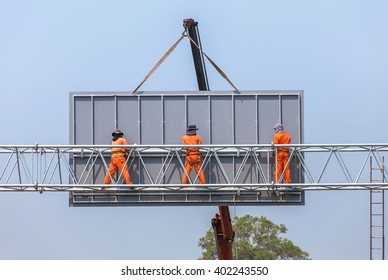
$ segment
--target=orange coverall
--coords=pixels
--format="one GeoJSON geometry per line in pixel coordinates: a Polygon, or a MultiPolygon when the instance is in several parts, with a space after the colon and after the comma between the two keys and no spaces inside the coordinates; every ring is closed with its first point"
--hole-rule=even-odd
{"type": "MultiPolygon", "coordinates": [[[[202,160],[199,150],[199,148],[188,148],[186,149],[187,153],[185,163],[185,172],[183,176],[182,183],[183,184],[188,184],[188,175],[190,175],[190,173],[193,167],[194,167],[200,183],[202,184],[206,184],[206,181],[204,173],[202,169],[201,170],[202,160]]],[[[192,135],[184,135],[182,138],[182,145],[198,145],[202,144],[202,141],[200,136],[196,134],[192,135]]]]}
{"type": "MultiPolygon", "coordinates": [[[[291,183],[291,180],[289,164],[286,166],[287,162],[289,158],[289,149],[286,147],[278,147],[277,150],[277,162],[276,169],[274,173],[275,182],[278,183],[284,169],[284,182],[287,184],[291,183]]],[[[273,139],[273,143],[276,144],[290,144],[291,140],[290,136],[287,132],[283,131],[282,131],[275,134],[273,139]]]]}
{"type": "MultiPolygon", "coordinates": [[[[126,162],[125,154],[127,151],[123,148],[112,148],[112,154],[109,169],[105,177],[104,184],[109,184],[111,183],[111,179],[115,174],[117,170],[119,170],[127,185],[128,184],[132,184],[132,182],[129,174],[128,169],[126,162]]],[[[112,145],[126,145],[128,144],[125,138],[121,137],[116,140],[117,141],[112,141],[112,145]]]]}

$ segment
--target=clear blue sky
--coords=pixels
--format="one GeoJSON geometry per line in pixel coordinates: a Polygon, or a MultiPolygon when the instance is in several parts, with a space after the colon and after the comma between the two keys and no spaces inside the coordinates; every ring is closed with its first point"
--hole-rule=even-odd
{"type": "MultiPolygon", "coordinates": [[[[217,1],[199,0],[190,2],[174,0],[156,1],[98,1],[0,0],[0,144],[68,144],[69,120],[69,91],[132,91],[169,47],[177,40],[183,31],[182,22],[184,18],[193,18],[199,22],[202,44],[206,53],[221,67],[240,90],[304,90],[305,143],[379,143],[388,141],[388,2],[384,0],[323,0],[309,1],[295,0],[217,1]]],[[[199,257],[198,239],[210,228],[210,220],[219,209],[214,207],[141,207],[103,208],[68,208],[68,193],[0,193],[0,259],[195,259],[199,257]]],[[[286,237],[311,254],[312,259],[369,259],[369,193],[364,191],[307,192],[305,207],[236,207],[237,215],[265,216],[275,222],[285,224],[289,230],[286,237]]],[[[141,90],[197,90],[189,43],[186,39],[143,86],[141,90]]],[[[209,82],[211,90],[231,90],[230,86],[208,65],[209,82]]]]}

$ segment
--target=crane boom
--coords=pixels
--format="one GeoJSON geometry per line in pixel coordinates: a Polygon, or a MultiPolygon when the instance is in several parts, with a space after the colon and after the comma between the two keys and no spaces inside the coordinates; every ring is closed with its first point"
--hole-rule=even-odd
{"type": "MultiPolygon", "coordinates": [[[[198,85],[199,91],[206,91],[210,90],[207,77],[203,54],[200,51],[194,44],[193,42],[190,42],[192,53],[196,74],[198,85]]],[[[192,19],[185,19],[183,22],[183,26],[188,34],[201,49],[201,43],[200,39],[198,26],[198,22],[196,22],[192,19]]]]}
{"type": "MultiPolygon", "coordinates": [[[[229,207],[220,205],[219,210],[220,214],[216,213],[215,217],[213,218],[211,223],[214,231],[218,257],[221,260],[230,260],[233,258],[232,253],[232,243],[234,239],[234,233],[232,229],[232,225],[230,216],[229,207]]],[[[197,46],[191,41],[191,46],[194,64],[197,78],[198,85],[199,91],[206,91],[210,90],[209,87],[205,65],[203,55],[197,47],[198,45],[201,49],[201,46],[198,25],[198,22],[196,22],[192,19],[185,19],[183,22],[183,26],[188,34],[197,45],[197,46]]]]}
{"type": "Polygon", "coordinates": [[[232,225],[230,216],[229,207],[227,206],[219,206],[220,214],[216,214],[212,221],[212,225],[214,232],[217,251],[218,257],[221,260],[233,260],[232,249],[232,244],[234,237],[234,233],[232,229],[232,225]]]}

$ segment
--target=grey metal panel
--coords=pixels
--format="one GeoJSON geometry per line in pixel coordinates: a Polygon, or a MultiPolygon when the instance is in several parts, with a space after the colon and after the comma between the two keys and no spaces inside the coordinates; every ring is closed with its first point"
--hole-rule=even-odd
{"type": "Polygon", "coordinates": [[[232,157],[219,157],[219,159],[212,158],[211,165],[209,174],[209,178],[208,182],[214,184],[221,184],[231,182],[234,174],[234,170],[233,159],[232,157]],[[221,165],[219,163],[220,161],[221,165]]]}
{"type": "Polygon", "coordinates": [[[281,99],[281,107],[282,111],[281,115],[282,119],[282,123],[285,129],[290,135],[292,140],[291,142],[294,143],[301,143],[300,140],[300,128],[299,109],[298,111],[299,103],[298,96],[289,96],[285,95],[280,97],[281,99]]]}
{"type": "Polygon", "coordinates": [[[104,97],[106,96],[100,97],[98,96],[93,98],[93,124],[92,122],[94,139],[93,144],[110,144],[112,136],[111,135],[112,131],[114,131],[116,122],[116,103],[114,97],[104,97]]]}
{"type": "Polygon", "coordinates": [[[73,94],[74,100],[71,105],[74,110],[74,120],[71,126],[71,135],[75,130],[73,144],[110,144],[110,135],[113,128],[119,128],[123,130],[129,143],[148,144],[177,144],[181,142],[181,137],[185,132],[185,128],[190,124],[195,124],[200,128],[198,132],[205,144],[244,144],[271,143],[274,132],[272,128],[276,122],[282,121],[293,138],[293,143],[302,143],[303,131],[302,121],[303,115],[301,99],[302,95],[300,91],[292,92],[283,92],[265,91],[261,92],[243,92],[238,95],[231,92],[218,92],[210,94],[199,93],[155,92],[145,92],[141,95],[135,96],[128,93],[77,93],[73,94]]]}
{"type": "MultiPolygon", "coordinates": [[[[240,172],[241,172],[236,183],[240,183],[257,182],[259,181],[258,173],[256,169],[254,169],[254,160],[251,156],[248,160],[248,163],[250,162],[251,164],[247,164],[242,168],[240,172]]],[[[238,172],[241,166],[243,159],[242,157],[237,157],[234,159],[235,163],[235,167],[236,173],[238,172]]]]}
{"type": "Polygon", "coordinates": [[[234,96],[234,106],[235,110],[234,115],[234,130],[235,144],[257,144],[257,128],[256,96],[246,96],[242,95],[240,96],[234,96]]]}
{"type": "MultiPolygon", "coordinates": [[[[129,144],[181,144],[181,138],[185,133],[187,125],[196,124],[199,129],[198,133],[202,138],[204,144],[262,144],[271,143],[274,135],[273,127],[276,122],[282,121],[286,130],[292,135],[292,143],[302,143],[303,137],[303,125],[302,91],[252,91],[239,94],[231,92],[143,92],[137,96],[129,93],[72,93],[70,100],[71,111],[71,136],[70,140],[72,144],[110,144],[111,138],[111,133],[116,127],[122,129],[129,144]]],[[[213,158],[204,171],[208,183],[228,184],[228,177],[233,178],[237,171],[241,172],[236,183],[251,183],[264,182],[260,172],[264,172],[267,179],[273,172],[273,161],[267,162],[266,156],[261,157],[259,153],[257,158],[250,157],[243,169],[239,170],[243,158],[238,156],[223,156],[218,159],[213,158]],[[255,166],[255,160],[259,160],[263,170],[257,170],[255,166]]],[[[142,159],[138,158],[131,159],[130,170],[132,181],[136,184],[151,184],[148,172],[153,179],[157,178],[161,168],[163,160],[169,160],[164,157],[147,157],[142,159]],[[141,160],[145,161],[147,168],[142,164],[141,160]]],[[[180,183],[184,170],[180,162],[174,158],[159,182],[169,184],[180,183]]],[[[102,183],[106,170],[104,164],[98,162],[86,179],[88,183],[102,183]]],[[[298,170],[298,162],[294,161],[291,165],[292,179],[298,178],[303,181],[298,170]]],[[[77,172],[87,162],[76,159],[74,166],[77,172]]],[[[194,179],[196,175],[194,170],[189,178],[194,179]]],[[[108,166],[110,160],[108,155],[105,162],[108,166]]],[[[159,201],[158,195],[155,200],[159,201]]]]}
{"type": "Polygon", "coordinates": [[[181,138],[185,134],[186,130],[186,101],[184,96],[165,96],[164,99],[164,144],[182,144],[181,138]]]}
{"type": "Polygon", "coordinates": [[[128,162],[128,168],[131,179],[134,185],[135,184],[139,184],[141,183],[141,179],[140,178],[142,174],[142,169],[139,167],[141,166],[139,158],[135,158],[131,157],[127,162],[128,162]]]}
{"type": "Polygon", "coordinates": [[[280,119],[279,100],[279,96],[275,95],[263,96],[258,95],[258,100],[259,132],[259,144],[271,143],[273,139],[274,131],[273,126],[282,119],[280,119]]]}
{"type": "MultiPolygon", "coordinates": [[[[103,163],[100,159],[96,160],[93,164],[87,158],[77,157],[72,159],[73,168],[75,177],[78,183],[83,184],[102,184],[106,173],[106,169],[103,163]]],[[[109,160],[108,162],[107,164],[109,164],[109,160]]]]}
{"type": "MultiPolygon", "coordinates": [[[[91,176],[90,177],[88,172],[85,172],[85,168],[84,168],[87,163],[87,159],[81,158],[75,158],[74,161],[74,173],[76,178],[79,183],[87,183],[91,184],[94,183],[98,183],[98,181],[94,181],[93,179],[93,175],[91,176]]],[[[87,169],[87,171],[93,172],[92,171],[94,170],[87,169]]]]}
{"type": "Polygon", "coordinates": [[[144,157],[142,160],[144,161],[145,165],[141,165],[141,167],[139,175],[140,175],[139,179],[140,183],[150,184],[156,182],[152,182],[153,178],[157,178],[160,168],[161,170],[162,162],[162,157],[144,157]],[[146,169],[143,167],[147,167],[146,169]]]}
{"type": "Polygon", "coordinates": [[[211,144],[220,144],[233,143],[233,123],[232,100],[232,96],[210,96],[211,116],[210,122],[211,126],[211,144]]]}
{"type": "MultiPolygon", "coordinates": [[[[93,178],[93,182],[100,184],[102,184],[104,180],[106,173],[106,168],[102,161],[101,160],[97,160],[93,168],[93,174],[92,172],[93,178]]],[[[109,163],[110,162],[106,163],[109,164],[109,163]]]]}
{"type": "Polygon", "coordinates": [[[117,128],[121,129],[124,133],[127,141],[130,144],[140,143],[139,127],[139,123],[138,96],[117,96],[117,128]]]}
{"type": "Polygon", "coordinates": [[[91,133],[92,125],[92,111],[91,102],[92,98],[89,96],[83,96],[75,98],[74,103],[74,117],[73,124],[71,124],[71,128],[73,128],[74,134],[74,144],[92,144],[92,131],[91,133]]]}
{"type": "MultiPolygon", "coordinates": [[[[169,184],[179,184],[181,183],[184,172],[184,170],[181,165],[175,157],[164,171],[165,173],[164,179],[164,183],[162,180],[162,183],[169,184]]],[[[182,157],[182,161],[184,164],[184,160],[182,157]]],[[[166,160],[166,158],[163,158],[163,160],[166,160]]]]}
{"type": "Polygon", "coordinates": [[[163,129],[162,116],[162,108],[161,97],[149,96],[142,96],[140,99],[140,116],[141,128],[141,144],[158,144],[162,143],[163,139],[162,134],[163,136],[162,127],[163,129]]]}
{"type": "Polygon", "coordinates": [[[196,124],[199,129],[198,133],[201,137],[204,144],[210,144],[210,137],[209,122],[210,118],[209,113],[209,96],[188,96],[187,99],[188,125],[192,124],[196,124]]]}
{"type": "Polygon", "coordinates": [[[258,182],[261,183],[269,183],[264,180],[263,177],[266,178],[270,178],[272,175],[274,171],[274,159],[271,157],[267,157],[269,156],[265,153],[258,153],[258,157],[262,170],[257,170],[258,182]],[[262,172],[264,174],[259,174],[262,172]]]}
{"type": "Polygon", "coordinates": [[[292,182],[303,182],[304,180],[303,178],[302,180],[302,175],[300,171],[302,169],[299,167],[300,163],[294,158],[290,163],[291,183],[292,182]]]}

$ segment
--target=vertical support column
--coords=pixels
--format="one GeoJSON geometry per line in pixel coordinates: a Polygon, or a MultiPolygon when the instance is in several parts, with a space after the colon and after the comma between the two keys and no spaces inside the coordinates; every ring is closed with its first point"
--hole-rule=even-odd
{"type": "MultiPolygon", "coordinates": [[[[384,189],[371,189],[370,192],[370,260],[385,260],[385,240],[384,217],[384,189]]],[[[370,183],[380,182],[383,183],[385,182],[384,157],[382,159],[382,165],[376,168],[373,167],[372,157],[370,157],[370,183]],[[375,179],[374,171],[377,171],[381,177],[379,179],[375,179]]]]}

